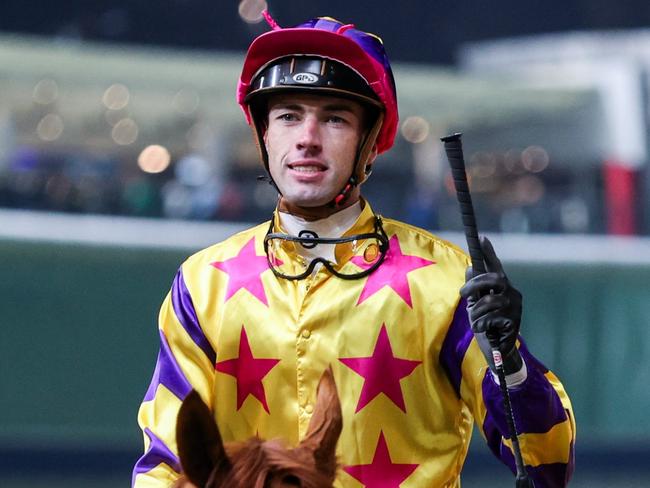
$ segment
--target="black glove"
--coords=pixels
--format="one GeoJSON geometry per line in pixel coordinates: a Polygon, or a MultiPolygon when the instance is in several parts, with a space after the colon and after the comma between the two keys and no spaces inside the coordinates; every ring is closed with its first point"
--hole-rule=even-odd
{"type": "Polygon", "coordinates": [[[472,267],[467,268],[466,282],[460,290],[460,295],[467,300],[467,309],[472,329],[487,360],[493,372],[496,372],[490,346],[497,346],[502,355],[504,371],[506,375],[518,372],[524,364],[516,346],[516,342],[520,327],[522,311],[522,294],[511,285],[496,254],[490,241],[485,237],[481,237],[480,242],[484,257],[486,273],[473,277],[472,267]]]}

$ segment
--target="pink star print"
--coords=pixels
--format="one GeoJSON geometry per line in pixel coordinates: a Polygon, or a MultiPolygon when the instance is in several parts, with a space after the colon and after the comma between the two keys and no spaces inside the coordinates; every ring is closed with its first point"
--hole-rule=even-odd
{"type": "Polygon", "coordinates": [[[371,357],[351,358],[339,358],[340,361],[360,375],[364,377],[364,382],[355,413],[359,412],[363,408],[382,392],[405,413],[406,409],[400,383],[401,379],[411,374],[422,361],[416,361],[396,358],[393,353],[385,325],[383,323],[373,352],[371,357]]]}
{"type": "MultiPolygon", "coordinates": [[[[387,285],[394,290],[404,301],[408,306],[412,308],[412,303],[407,274],[412,271],[436,262],[415,256],[403,254],[396,234],[389,241],[389,247],[384,262],[369,276],[358,300],[357,305],[361,303],[387,285]]],[[[358,266],[364,269],[369,268],[373,263],[367,263],[363,256],[355,256],[350,260],[358,266]]]]}
{"type": "Polygon", "coordinates": [[[400,464],[392,462],[384,436],[381,431],[372,462],[369,464],[362,465],[344,466],[343,470],[363,484],[367,488],[399,488],[402,482],[407,479],[418,466],[417,464],[400,464]]]}
{"type": "Polygon", "coordinates": [[[237,410],[239,410],[248,396],[251,395],[258,399],[268,414],[270,414],[263,385],[262,380],[275,366],[280,360],[271,358],[267,359],[255,358],[252,353],[244,326],[242,326],[240,337],[239,350],[239,354],[238,358],[221,361],[216,363],[216,370],[235,377],[237,381],[237,410]]]}
{"type": "Polygon", "coordinates": [[[261,278],[261,274],[268,269],[268,265],[266,256],[258,256],[255,252],[254,236],[246,244],[235,257],[222,261],[217,261],[209,264],[214,267],[228,274],[228,283],[224,301],[226,301],[238,291],[243,288],[247,290],[268,307],[268,303],[261,278]]]}

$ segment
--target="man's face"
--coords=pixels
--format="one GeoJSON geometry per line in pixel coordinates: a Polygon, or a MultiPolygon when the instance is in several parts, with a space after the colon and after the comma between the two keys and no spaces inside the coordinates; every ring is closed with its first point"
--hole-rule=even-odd
{"type": "MultiPolygon", "coordinates": [[[[344,187],[352,172],[363,131],[364,111],[362,105],[355,101],[328,96],[301,94],[278,94],[269,100],[268,127],[264,139],[268,155],[270,173],[282,194],[285,205],[290,208],[316,209],[328,205],[344,187]]],[[[358,189],[351,200],[358,199],[358,189]]]]}

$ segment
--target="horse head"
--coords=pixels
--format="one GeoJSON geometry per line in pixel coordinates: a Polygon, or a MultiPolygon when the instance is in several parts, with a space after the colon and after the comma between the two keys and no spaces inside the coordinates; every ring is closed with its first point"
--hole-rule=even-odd
{"type": "Polygon", "coordinates": [[[294,449],[289,449],[279,440],[265,441],[255,437],[243,442],[224,444],[213,416],[197,392],[193,391],[185,398],[178,414],[176,429],[177,444],[184,477],[176,486],[189,486],[185,480],[200,488],[331,488],[337,472],[336,446],[342,427],[342,417],[340,404],[331,369],[324,371],[318,386],[317,402],[304,439],[294,449]]]}

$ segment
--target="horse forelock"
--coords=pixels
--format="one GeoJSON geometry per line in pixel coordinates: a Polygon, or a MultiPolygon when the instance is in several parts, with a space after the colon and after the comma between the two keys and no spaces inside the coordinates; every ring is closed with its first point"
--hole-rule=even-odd
{"type": "Polygon", "coordinates": [[[329,475],[318,470],[311,450],[299,447],[295,449],[286,449],[279,441],[269,441],[264,443],[267,458],[271,467],[271,476],[276,475],[281,478],[287,475],[293,475],[301,481],[301,487],[308,488],[331,488],[334,480],[329,475]]]}
{"type": "Polygon", "coordinates": [[[232,488],[270,488],[276,486],[290,486],[282,484],[282,480],[288,476],[292,476],[298,479],[302,488],[331,488],[333,481],[329,476],[317,470],[311,451],[299,448],[293,449],[287,449],[279,440],[263,441],[258,438],[253,438],[244,442],[225,445],[233,468],[226,479],[214,480],[207,484],[209,488],[227,487],[232,488]]]}

